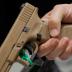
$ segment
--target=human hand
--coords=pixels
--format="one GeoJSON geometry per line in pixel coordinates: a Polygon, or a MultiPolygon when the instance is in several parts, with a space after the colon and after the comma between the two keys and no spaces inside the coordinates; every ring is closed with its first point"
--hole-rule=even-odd
{"type": "Polygon", "coordinates": [[[59,59],[64,59],[64,60],[71,56],[72,54],[72,40],[68,39],[70,38],[64,37],[60,39],[56,38],[59,36],[61,27],[61,22],[66,23],[72,23],[72,4],[59,4],[61,5],[56,5],[53,9],[44,16],[43,15],[42,20],[46,22],[47,24],[48,22],[48,28],[49,26],[50,35],[54,38],[51,38],[47,41],[41,45],[40,46],[39,50],[38,55],[42,57],[42,56],[46,56],[49,60],[53,60],[57,57],[61,58],[59,59]]]}

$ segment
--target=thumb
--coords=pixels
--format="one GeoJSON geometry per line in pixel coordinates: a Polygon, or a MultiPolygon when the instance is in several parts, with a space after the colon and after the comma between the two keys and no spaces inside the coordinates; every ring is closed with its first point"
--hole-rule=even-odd
{"type": "Polygon", "coordinates": [[[58,36],[60,34],[61,24],[62,19],[64,16],[63,8],[61,6],[57,5],[56,5],[53,9],[44,16],[43,15],[42,20],[46,22],[47,24],[48,22],[48,25],[50,33],[51,36],[54,37],[58,36]]]}

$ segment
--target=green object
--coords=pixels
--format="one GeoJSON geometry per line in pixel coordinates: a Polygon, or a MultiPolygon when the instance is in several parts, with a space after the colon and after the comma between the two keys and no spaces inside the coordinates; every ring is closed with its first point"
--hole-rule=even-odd
{"type": "Polygon", "coordinates": [[[21,59],[29,62],[30,64],[31,66],[32,64],[32,62],[28,55],[26,54],[24,49],[22,49],[19,51],[19,55],[21,59]]]}

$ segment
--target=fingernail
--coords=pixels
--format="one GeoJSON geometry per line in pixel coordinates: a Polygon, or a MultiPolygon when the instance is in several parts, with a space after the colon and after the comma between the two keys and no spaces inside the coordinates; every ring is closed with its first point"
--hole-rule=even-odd
{"type": "Polygon", "coordinates": [[[59,31],[57,29],[53,29],[50,31],[50,35],[54,37],[54,36],[58,36],[59,35],[59,31]]]}

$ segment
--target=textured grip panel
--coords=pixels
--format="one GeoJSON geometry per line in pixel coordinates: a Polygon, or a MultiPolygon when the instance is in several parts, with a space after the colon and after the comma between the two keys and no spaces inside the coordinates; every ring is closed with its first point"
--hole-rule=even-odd
{"type": "Polygon", "coordinates": [[[69,25],[67,24],[63,26],[61,32],[61,36],[70,37],[68,38],[72,39],[72,25],[71,24],[69,25]]]}

